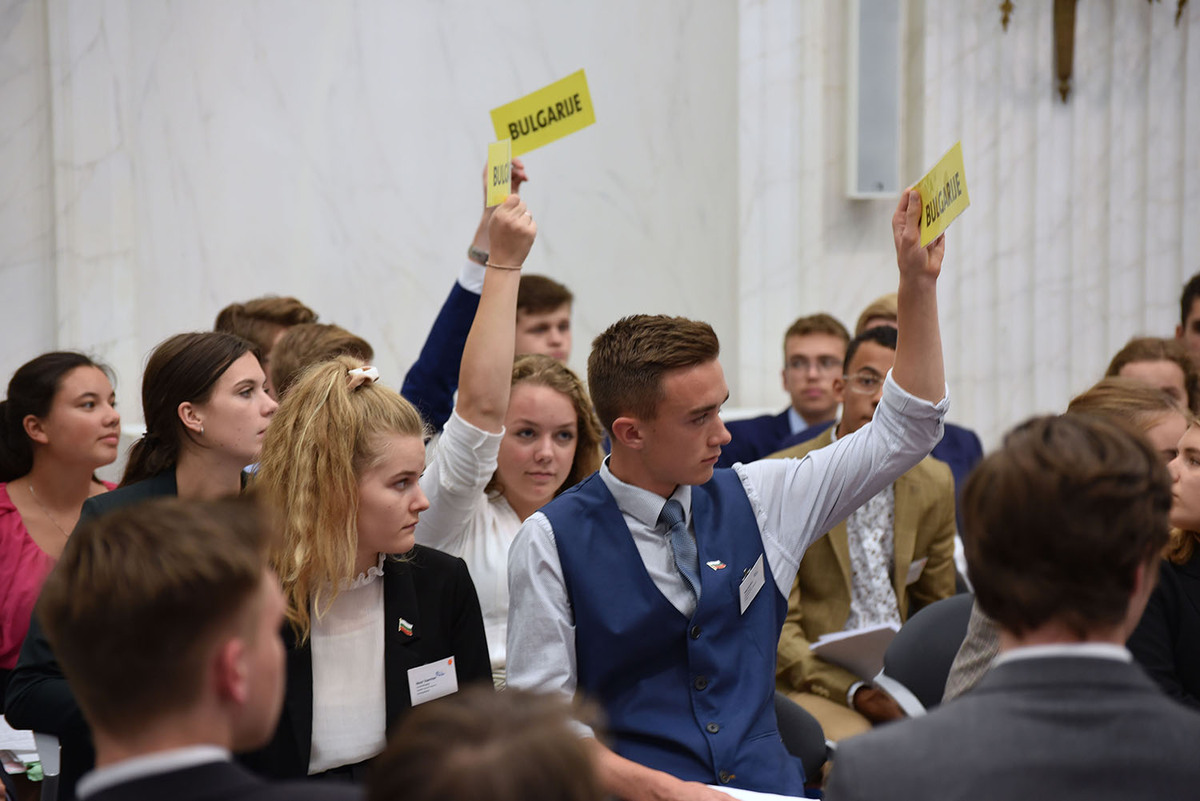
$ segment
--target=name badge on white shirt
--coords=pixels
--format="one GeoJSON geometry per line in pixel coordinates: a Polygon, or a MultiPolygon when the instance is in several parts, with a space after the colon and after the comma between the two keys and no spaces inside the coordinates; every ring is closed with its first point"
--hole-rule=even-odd
{"type": "Polygon", "coordinates": [[[928,557],[926,557],[911,563],[906,576],[906,586],[915,583],[920,577],[928,561],[928,557]]]}
{"type": "Polygon", "coordinates": [[[740,613],[743,614],[765,584],[763,555],[761,553],[753,567],[748,570],[741,581],[739,589],[740,601],[740,613]]]}
{"type": "Polygon", "coordinates": [[[454,656],[409,669],[407,673],[411,703],[414,706],[455,693],[458,688],[454,656]]]}

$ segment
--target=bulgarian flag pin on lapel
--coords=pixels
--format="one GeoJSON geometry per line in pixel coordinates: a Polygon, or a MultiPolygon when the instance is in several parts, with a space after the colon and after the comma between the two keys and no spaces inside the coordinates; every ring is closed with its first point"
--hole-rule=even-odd
{"type": "Polygon", "coordinates": [[[713,560],[706,562],[706,565],[715,571],[718,571],[727,567],[725,563],[720,560],[713,560]]]}
{"type": "Polygon", "coordinates": [[[403,618],[399,618],[399,632],[407,636],[412,636],[413,632],[413,624],[403,618]]]}

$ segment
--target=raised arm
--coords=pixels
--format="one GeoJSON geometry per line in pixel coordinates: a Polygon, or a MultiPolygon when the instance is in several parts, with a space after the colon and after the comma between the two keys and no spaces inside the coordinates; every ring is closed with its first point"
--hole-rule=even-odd
{"type": "Polygon", "coordinates": [[[899,270],[898,299],[898,338],[893,373],[895,382],[911,394],[932,402],[940,401],[945,392],[945,376],[937,308],[936,285],[945,250],[944,234],[924,248],[920,246],[921,199],[916,189],[910,189],[901,198],[892,219],[893,232],[899,270]]]}
{"type": "Polygon", "coordinates": [[[495,210],[490,221],[488,234],[491,248],[479,306],[464,348],[459,380],[459,395],[455,409],[461,418],[485,431],[501,431],[508,403],[515,343],[516,305],[521,268],[536,236],[536,223],[519,196],[512,195],[495,210]]]}
{"type": "MultiPolygon", "coordinates": [[[[454,394],[457,389],[463,351],[479,302],[479,292],[490,243],[488,229],[495,207],[488,208],[485,204],[469,252],[471,260],[466,263],[462,274],[452,287],[432,326],[418,358],[406,375],[400,393],[416,406],[422,416],[435,433],[442,430],[454,407],[454,394]]],[[[514,158],[512,173],[512,190],[515,195],[520,185],[528,179],[522,163],[514,158]]],[[[484,196],[486,199],[486,170],[485,166],[484,196]]]]}

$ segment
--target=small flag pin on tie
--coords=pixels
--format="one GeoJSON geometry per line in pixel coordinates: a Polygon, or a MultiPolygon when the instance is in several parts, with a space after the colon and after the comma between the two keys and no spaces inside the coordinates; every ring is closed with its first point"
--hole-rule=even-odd
{"type": "Polygon", "coordinates": [[[714,560],[706,562],[706,563],[710,568],[716,571],[726,568],[727,566],[725,563],[719,560],[714,560]]]}
{"type": "Polygon", "coordinates": [[[413,624],[403,618],[399,618],[399,632],[407,636],[412,636],[413,632],[413,624]]]}

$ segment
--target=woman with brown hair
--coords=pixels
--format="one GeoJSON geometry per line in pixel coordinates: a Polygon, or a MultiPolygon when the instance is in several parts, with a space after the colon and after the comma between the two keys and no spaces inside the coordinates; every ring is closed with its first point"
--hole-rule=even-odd
{"type": "MultiPolygon", "coordinates": [[[[188,499],[206,499],[237,494],[241,487],[241,471],[256,460],[267,425],[277,406],[264,390],[265,377],[252,343],[230,334],[206,332],[175,335],[161,343],[149,357],[142,382],[142,401],[147,433],[133,445],[120,488],[88,499],[80,511],[80,521],[153,497],[177,495],[188,499]]],[[[75,780],[94,762],[89,731],[35,615],[11,676],[6,700],[6,718],[13,725],[59,736],[62,752],[60,794],[70,798],[75,780]]]]}
{"type": "Polygon", "coordinates": [[[109,370],[81,353],[53,352],[38,356],[17,369],[8,385],[6,400],[0,403],[0,711],[9,672],[15,665],[42,582],[59,557],[87,499],[112,489],[115,485],[98,480],[93,471],[116,460],[121,427],[109,370]]]}
{"type": "Polygon", "coordinates": [[[493,679],[498,688],[504,686],[509,598],[507,580],[508,549],[524,519],[560,493],[598,469],[600,460],[600,428],[584,385],[565,365],[546,355],[524,355],[513,361],[520,266],[534,238],[531,218],[529,239],[516,259],[514,246],[496,228],[493,216],[492,247],[480,303],[463,352],[457,401],[421,483],[431,505],[422,517],[416,533],[417,542],[464,558],[477,587],[485,624],[493,679]]]}
{"type": "Polygon", "coordinates": [[[1135,659],[1168,695],[1189,706],[1200,709],[1200,549],[1196,548],[1200,540],[1200,424],[1192,417],[1190,423],[1178,444],[1178,453],[1168,466],[1172,479],[1173,500],[1169,518],[1172,533],[1159,570],[1158,581],[1138,627],[1128,641],[1128,647],[1135,659]]]}

